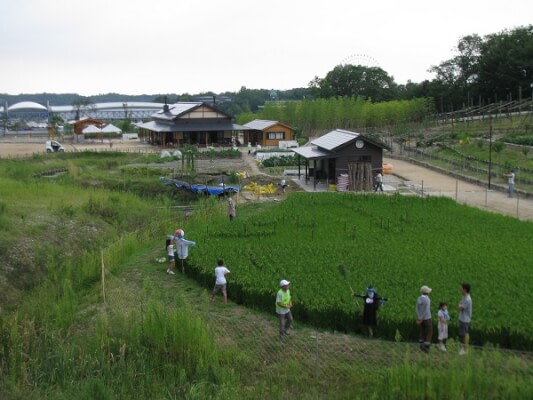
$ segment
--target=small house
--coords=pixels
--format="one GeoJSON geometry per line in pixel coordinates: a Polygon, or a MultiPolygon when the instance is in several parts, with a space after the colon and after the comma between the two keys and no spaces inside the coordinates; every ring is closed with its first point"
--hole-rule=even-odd
{"type": "Polygon", "coordinates": [[[245,143],[251,143],[253,146],[260,145],[264,147],[279,147],[280,141],[287,141],[294,140],[294,129],[287,125],[277,121],[264,120],[257,119],[244,124],[244,127],[250,130],[245,133],[244,139],[245,143]]]}
{"type": "Polygon", "coordinates": [[[372,190],[373,175],[382,170],[383,156],[383,149],[389,148],[382,143],[359,133],[340,129],[336,129],[321,136],[311,141],[309,145],[293,149],[298,156],[299,162],[298,169],[300,178],[302,163],[306,180],[313,178],[315,185],[318,180],[323,180],[330,183],[346,182],[348,191],[372,190]]]}

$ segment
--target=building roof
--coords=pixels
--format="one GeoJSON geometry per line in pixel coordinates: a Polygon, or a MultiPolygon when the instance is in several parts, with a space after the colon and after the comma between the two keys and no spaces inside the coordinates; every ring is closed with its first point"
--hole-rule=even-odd
{"type": "MultiPolygon", "coordinates": [[[[93,103],[88,106],[95,111],[103,110],[101,111],[125,111],[125,108],[127,111],[144,110],[161,110],[164,105],[163,103],[139,102],[106,102],[104,103],[93,103]]],[[[63,105],[61,106],[50,106],[51,112],[70,112],[75,111],[76,107],[69,105],[63,105]]]]}
{"type": "Polygon", "coordinates": [[[35,109],[44,111],[48,111],[46,107],[38,103],[30,101],[23,101],[12,105],[8,107],[8,111],[12,111],[26,109],[35,109]]]}
{"type": "Polygon", "coordinates": [[[271,127],[278,124],[286,127],[292,129],[291,127],[278,121],[255,119],[243,125],[249,129],[262,131],[271,127]]]}
{"type": "Polygon", "coordinates": [[[112,124],[109,124],[104,127],[101,131],[107,133],[118,133],[122,132],[121,129],[112,124]]]}
{"type": "Polygon", "coordinates": [[[161,123],[157,121],[151,121],[137,125],[137,127],[160,133],[167,132],[202,132],[225,131],[235,131],[248,130],[247,127],[236,124],[229,120],[223,120],[209,121],[207,120],[190,122],[190,121],[177,120],[176,122],[170,124],[168,123],[161,123]]]}
{"type": "Polygon", "coordinates": [[[315,159],[324,158],[330,156],[332,153],[316,147],[310,146],[302,146],[304,147],[294,148],[291,150],[307,159],[315,159]]]}
{"type": "Polygon", "coordinates": [[[362,134],[354,132],[340,129],[336,129],[327,133],[320,137],[310,142],[315,145],[321,148],[332,151],[358,138],[362,134]]]}
{"type": "Polygon", "coordinates": [[[168,113],[165,113],[164,109],[160,109],[158,112],[154,113],[153,117],[158,118],[173,119],[191,111],[199,107],[204,103],[201,102],[180,102],[170,105],[168,105],[169,111],[168,113]]]}
{"type": "Polygon", "coordinates": [[[89,125],[83,129],[82,132],[83,133],[98,133],[102,132],[102,130],[96,126],[94,125],[89,125]]]}

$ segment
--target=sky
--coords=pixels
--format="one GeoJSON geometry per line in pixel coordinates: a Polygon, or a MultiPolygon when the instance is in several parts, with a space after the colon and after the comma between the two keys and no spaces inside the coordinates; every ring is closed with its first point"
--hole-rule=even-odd
{"type": "Polygon", "coordinates": [[[533,0],[507,0],[502,3],[473,0],[424,1],[420,0],[376,0],[370,1],[342,0],[271,0],[267,1],[237,0],[1,0],[0,5],[0,93],[77,93],[84,96],[112,93],[136,95],[173,93],[236,92],[242,88],[283,90],[304,87],[316,76],[322,78],[337,65],[348,63],[382,67],[399,85],[433,78],[429,68],[453,57],[460,37],[472,34],[486,35],[533,24],[533,0]]]}

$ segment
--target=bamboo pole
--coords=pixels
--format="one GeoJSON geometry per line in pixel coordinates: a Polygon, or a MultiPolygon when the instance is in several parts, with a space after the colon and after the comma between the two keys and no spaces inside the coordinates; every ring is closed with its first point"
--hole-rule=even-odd
{"type": "Polygon", "coordinates": [[[101,253],[101,272],[102,290],[103,300],[104,304],[106,303],[105,288],[105,271],[104,256],[104,252],[102,248],[101,253]]]}

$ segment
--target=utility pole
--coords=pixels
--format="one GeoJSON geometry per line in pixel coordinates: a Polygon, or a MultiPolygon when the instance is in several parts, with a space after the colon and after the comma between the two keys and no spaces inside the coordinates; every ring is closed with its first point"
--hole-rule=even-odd
{"type": "Polygon", "coordinates": [[[489,157],[488,178],[488,190],[491,190],[491,185],[492,155],[492,137],[493,127],[492,116],[490,116],[489,135],[489,157]]]}

